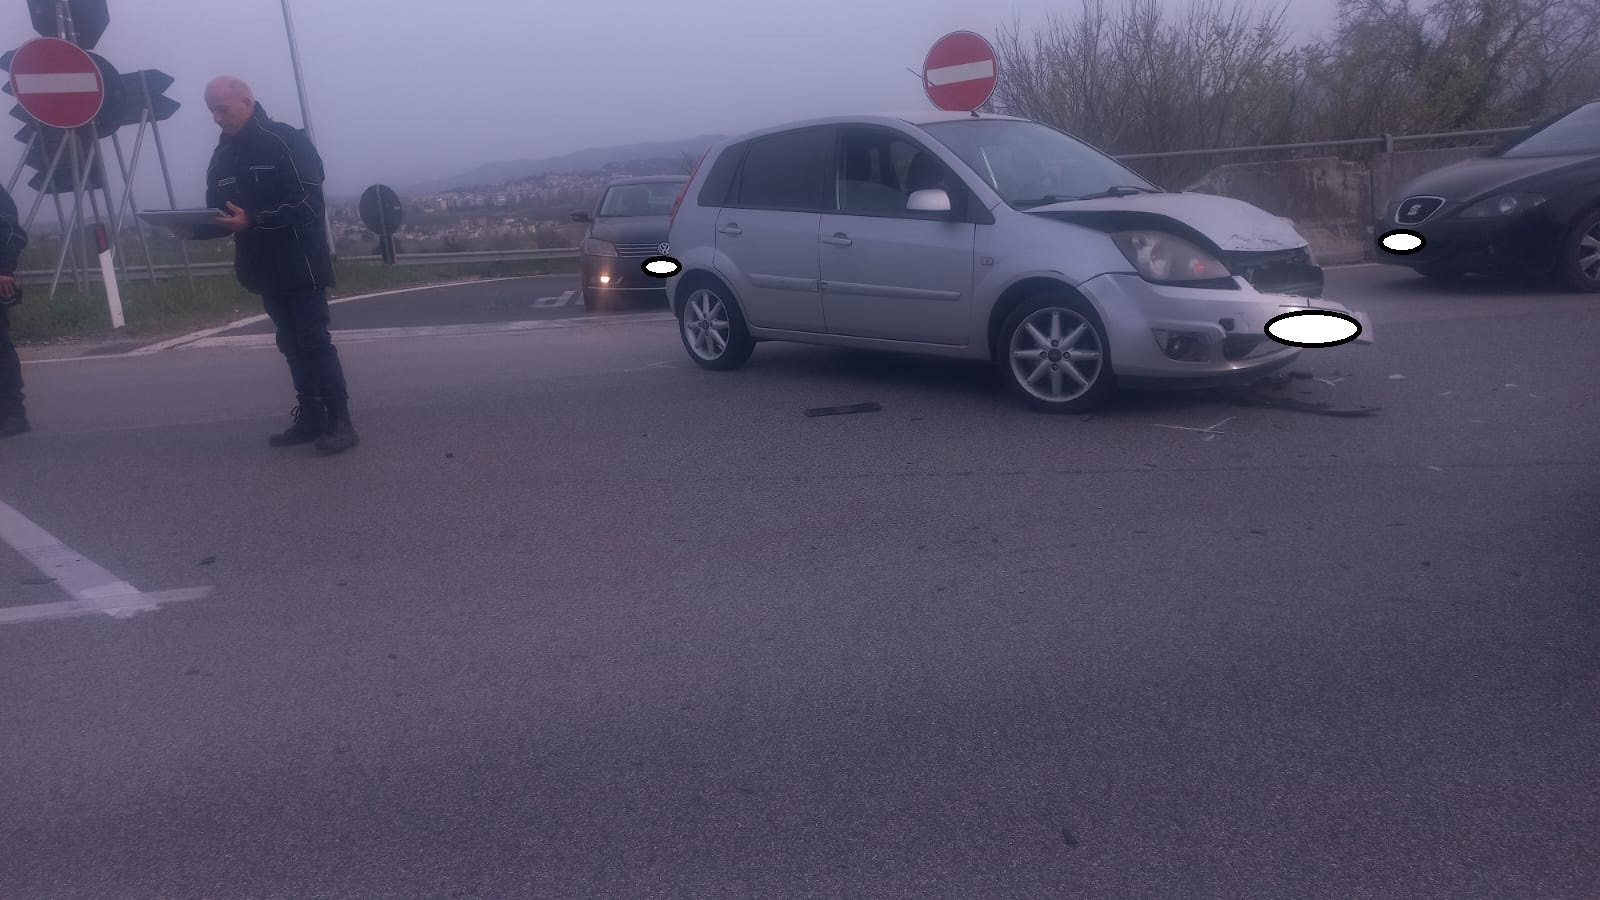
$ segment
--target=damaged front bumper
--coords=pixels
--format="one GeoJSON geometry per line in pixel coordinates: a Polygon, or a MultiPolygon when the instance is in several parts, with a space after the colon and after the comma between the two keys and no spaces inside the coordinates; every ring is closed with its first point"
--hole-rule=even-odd
{"type": "Polygon", "coordinates": [[[1336,312],[1351,317],[1361,326],[1354,343],[1374,343],[1369,316],[1322,297],[1260,292],[1241,277],[1237,290],[1154,284],[1134,275],[1117,273],[1099,276],[1079,286],[1090,296],[1106,325],[1119,384],[1132,387],[1202,387],[1249,384],[1296,361],[1304,348],[1282,344],[1266,334],[1267,323],[1282,313],[1303,310],[1336,312]]]}

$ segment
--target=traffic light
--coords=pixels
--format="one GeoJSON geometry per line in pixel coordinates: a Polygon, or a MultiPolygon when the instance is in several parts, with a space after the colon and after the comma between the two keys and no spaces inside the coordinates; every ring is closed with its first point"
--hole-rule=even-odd
{"type": "Polygon", "coordinates": [[[109,25],[108,0],[62,0],[28,0],[28,6],[33,25],[39,35],[47,37],[61,37],[59,11],[64,4],[70,13],[77,40],[77,45],[86,50],[93,49],[109,25]]]}

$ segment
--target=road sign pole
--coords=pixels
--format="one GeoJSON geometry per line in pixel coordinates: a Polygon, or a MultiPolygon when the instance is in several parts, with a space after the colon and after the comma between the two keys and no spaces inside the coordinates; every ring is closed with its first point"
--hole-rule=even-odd
{"type": "Polygon", "coordinates": [[[28,157],[39,139],[40,132],[38,127],[33,127],[23,154],[7,186],[7,192],[14,195],[21,175],[25,169],[28,157]]]}
{"type": "MultiPolygon", "coordinates": [[[[93,206],[96,223],[102,227],[112,222],[114,206],[105,155],[102,150],[97,155],[97,160],[92,170],[97,176],[100,187],[99,190],[105,201],[103,218],[101,212],[100,205],[93,188],[90,189],[90,198],[93,206]]],[[[107,241],[114,265],[126,277],[126,262],[122,259],[119,236],[116,230],[110,230],[107,235],[107,241]]],[[[97,148],[103,147],[98,123],[90,123],[90,133],[97,148]]]]}
{"type": "Polygon", "coordinates": [[[139,210],[133,194],[133,177],[136,170],[142,148],[146,127],[150,120],[151,112],[147,109],[142,113],[130,163],[126,163],[118,136],[114,131],[111,138],[124,179],[124,196],[115,219],[114,228],[120,233],[126,212],[130,209],[135,215],[134,226],[144,251],[150,282],[153,286],[156,282],[156,275],[153,265],[153,258],[147,236],[142,223],[137,217],[139,210]]]}
{"type": "MultiPolygon", "coordinates": [[[[286,33],[302,116],[302,121],[308,140],[316,147],[316,142],[310,116],[307,95],[290,8],[289,0],[281,0],[286,33]]],[[[327,207],[325,194],[324,196],[324,218],[325,236],[330,254],[336,261],[337,253],[331,225],[331,213],[327,207]]]]}
{"type": "MultiPolygon", "coordinates": [[[[34,204],[24,225],[24,230],[31,229],[46,194],[52,194],[53,181],[62,155],[66,149],[66,141],[62,141],[58,146],[43,174],[41,189],[38,193],[34,204]]],[[[41,136],[45,126],[41,125],[35,126],[41,136]]]]}
{"type": "MultiPolygon", "coordinates": [[[[178,207],[163,142],[160,135],[159,124],[154,118],[152,113],[151,131],[161,168],[167,194],[172,209],[178,207]]],[[[179,248],[189,285],[192,291],[194,285],[194,277],[190,259],[187,249],[187,242],[178,241],[179,248]]],[[[154,110],[154,105],[145,70],[139,72],[141,88],[147,109],[154,110]]]]}
{"type": "MultiPolygon", "coordinates": [[[[86,261],[83,254],[83,245],[79,239],[78,230],[84,222],[83,209],[83,190],[87,183],[86,173],[76,130],[65,132],[69,142],[72,178],[75,188],[72,201],[72,222],[71,235],[67,245],[74,247],[76,251],[73,255],[75,281],[80,291],[86,290],[85,279],[86,261]]],[[[53,284],[52,297],[55,289],[53,284]]]]}

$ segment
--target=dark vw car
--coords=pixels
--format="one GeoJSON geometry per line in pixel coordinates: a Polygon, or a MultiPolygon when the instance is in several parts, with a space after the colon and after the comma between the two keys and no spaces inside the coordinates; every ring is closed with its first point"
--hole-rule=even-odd
{"type": "Polygon", "coordinates": [[[1518,136],[1481,157],[1462,161],[1415,178],[1399,190],[1375,228],[1374,242],[1395,229],[1411,230],[1424,238],[1421,250],[1400,256],[1377,244],[1374,255],[1381,262],[1410,267],[1428,277],[1446,277],[1466,273],[1489,274],[1520,273],[1552,277],[1574,291],[1600,292],[1600,99],[1583,105],[1518,136]]]}
{"type": "Polygon", "coordinates": [[[664,298],[665,282],[644,272],[642,267],[645,259],[668,254],[669,213],[678,194],[687,180],[686,176],[665,175],[622,178],[608,183],[594,212],[577,212],[572,215],[574,221],[591,223],[581,247],[582,291],[586,307],[592,310],[613,307],[621,297],[664,298]]]}

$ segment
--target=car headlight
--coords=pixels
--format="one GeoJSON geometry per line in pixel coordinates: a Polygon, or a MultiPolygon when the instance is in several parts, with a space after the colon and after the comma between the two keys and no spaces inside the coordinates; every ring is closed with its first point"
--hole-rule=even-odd
{"type": "Polygon", "coordinates": [[[1536,207],[1546,201],[1548,197],[1536,194],[1512,192],[1492,196],[1471,205],[1461,211],[1458,215],[1464,218],[1479,218],[1509,216],[1521,213],[1536,207]]]}
{"type": "Polygon", "coordinates": [[[1169,233],[1144,230],[1112,233],[1111,238],[1143,278],[1153,281],[1164,282],[1202,281],[1230,277],[1231,273],[1221,262],[1192,243],[1169,233]]]}
{"type": "Polygon", "coordinates": [[[582,245],[582,252],[587,255],[616,257],[618,255],[614,243],[591,237],[585,239],[582,245]]]}

